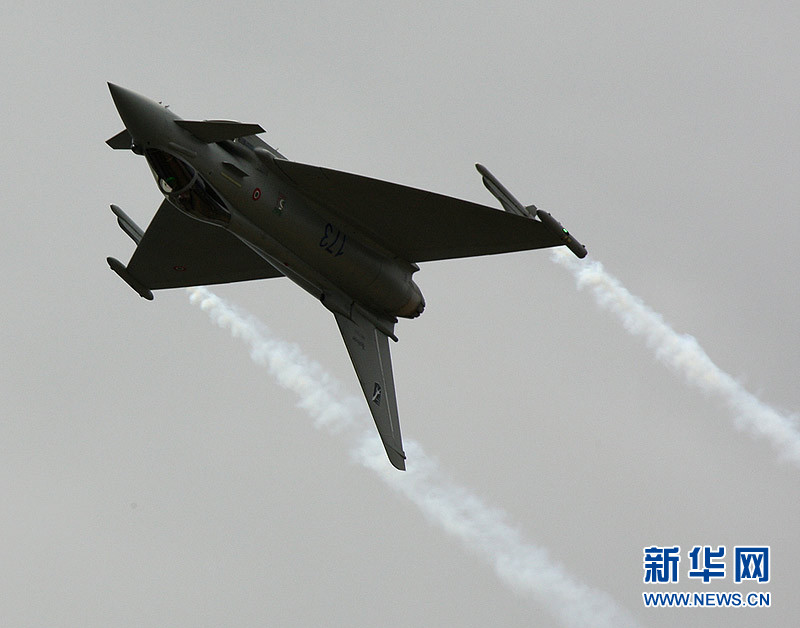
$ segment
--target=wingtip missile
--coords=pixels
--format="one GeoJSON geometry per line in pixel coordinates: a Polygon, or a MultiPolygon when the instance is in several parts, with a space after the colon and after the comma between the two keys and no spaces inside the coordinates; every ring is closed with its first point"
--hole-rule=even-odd
{"type": "Polygon", "coordinates": [[[146,287],[133,277],[125,265],[118,260],[112,257],[108,257],[107,261],[111,269],[116,273],[135,291],[143,298],[149,300],[153,300],[153,294],[151,290],[146,287]]]}
{"type": "Polygon", "coordinates": [[[582,259],[587,256],[587,251],[586,247],[574,238],[567,229],[562,226],[560,222],[547,212],[540,209],[536,209],[536,216],[540,219],[542,223],[558,236],[561,240],[577,257],[582,259]]]}

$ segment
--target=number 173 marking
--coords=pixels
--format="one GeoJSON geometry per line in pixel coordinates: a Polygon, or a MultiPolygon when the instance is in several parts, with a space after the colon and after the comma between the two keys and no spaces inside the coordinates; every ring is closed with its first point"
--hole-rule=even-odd
{"type": "Polygon", "coordinates": [[[325,231],[323,236],[319,242],[319,246],[335,257],[342,255],[345,244],[347,238],[346,235],[329,223],[325,227],[325,231]]]}

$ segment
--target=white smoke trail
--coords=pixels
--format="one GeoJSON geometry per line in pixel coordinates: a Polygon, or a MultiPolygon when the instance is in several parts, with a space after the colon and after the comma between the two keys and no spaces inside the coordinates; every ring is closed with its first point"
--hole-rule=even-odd
{"type": "Polygon", "coordinates": [[[647,346],[654,351],[657,358],[678,374],[682,374],[688,383],[720,398],[733,413],[735,427],[769,439],[782,458],[800,466],[800,437],[796,417],[785,416],[744,389],[742,385],[716,365],[692,336],[677,333],[654,311],[626,289],[616,278],[607,273],[599,262],[583,262],[563,251],[553,251],[553,261],[566,267],[575,275],[579,289],[585,286],[591,290],[599,306],[616,314],[627,331],[636,336],[643,336],[647,346]]]}
{"type": "Polygon", "coordinates": [[[246,343],[253,361],[267,368],[279,384],[298,395],[299,405],[311,416],[316,426],[337,434],[345,434],[351,445],[351,455],[356,462],[372,470],[387,484],[408,498],[433,522],[491,565],[499,577],[517,593],[531,596],[568,627],[616,627],[637,625],[631,616],[607,595],[575,580],[562,566],[549,558],[546,550],[526,542],[510,524],[504,511],[490,507],[467,490],[447,480],[434,462],[416,442],[405,440],[410,462],[408,471],[401,473],[390,467],[377,434],[371,429],[365,432],[359,427],[373,424],[364,409],[364,399],[345,394],[338,383],[324,371],[319,364],[308,359],[297,346],[274,337],[262,323],[225,302],[205,288],[191,288],[189,292],[192,303],[199,304],[215,323],[246,343]]]}

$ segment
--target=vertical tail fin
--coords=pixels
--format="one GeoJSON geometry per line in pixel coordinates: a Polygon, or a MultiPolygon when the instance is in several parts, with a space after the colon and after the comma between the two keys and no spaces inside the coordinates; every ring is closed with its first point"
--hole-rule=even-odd
{"type": "Polygon", "coordinates": [[[354,307],[350,318],[334,311],[335,317],[380,436],[392,465],[398,469],[405,470],[405,456],[400,429],[388,337],[354,307]]]}

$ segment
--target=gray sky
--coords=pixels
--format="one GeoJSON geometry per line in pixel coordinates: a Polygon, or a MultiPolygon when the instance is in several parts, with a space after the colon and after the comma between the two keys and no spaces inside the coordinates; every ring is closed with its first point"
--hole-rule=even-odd
{"type": "MultiPolygon", "coordinates": [[[[485,163],[521,200],[553,212],[622,283],[680,332],[694,335],[715,363],[779,411],[798,412],[800,298],[794,244],[800,234],[798,8],[785,3],[525,3],[395,3],[391,6],[352,2],[314,4],[121,2],[71,9],[57,3],[18,5],[0,25],[2,96],[3,319],[2,342],[0,617],[12,626],[188,626],[563,625],[544,605],[509,589],[485,563],[433,525],[407,500],[350,458],[348,443],[316,429],[298,403],[178,289],[145,303],[106,267],[106,255],[127,260],[133,247],[107,207],[113,201],[145,227],[161,199],[143,160],[102,143],[123,128],[104,83],[109,80],[169,104],[182,118],[236,118],[265,126],[265,139],[289,157],[493,204],[472,164],[485,163]]],[[[400,322],[392,350],[403,432],[439,461],[442,473],[499,509],[527,542],[543,548],[576,579],[611,596],[643,625],[792,625],[798,615],[799,468],[782,462],[768,442],[735,430],[729,410],[670,372],[543,251],[425,264],[416,277],[429,305],[420,320],[400,322]],[[642,569],[642,547],[655,544],[683,548],[681,583],[663,590],[772,591],[770,610],[647,610],[642,602],[642,569]],[[685,578],[686,551],[694,545],[770,544],[773,580],[768,585],[698,584],[685,578]]],[[[215,288],[216,293],[257,315],[280,337],[297,343],[353,395],[359,386],[330,313],[287,280],[215,288]]]]}

